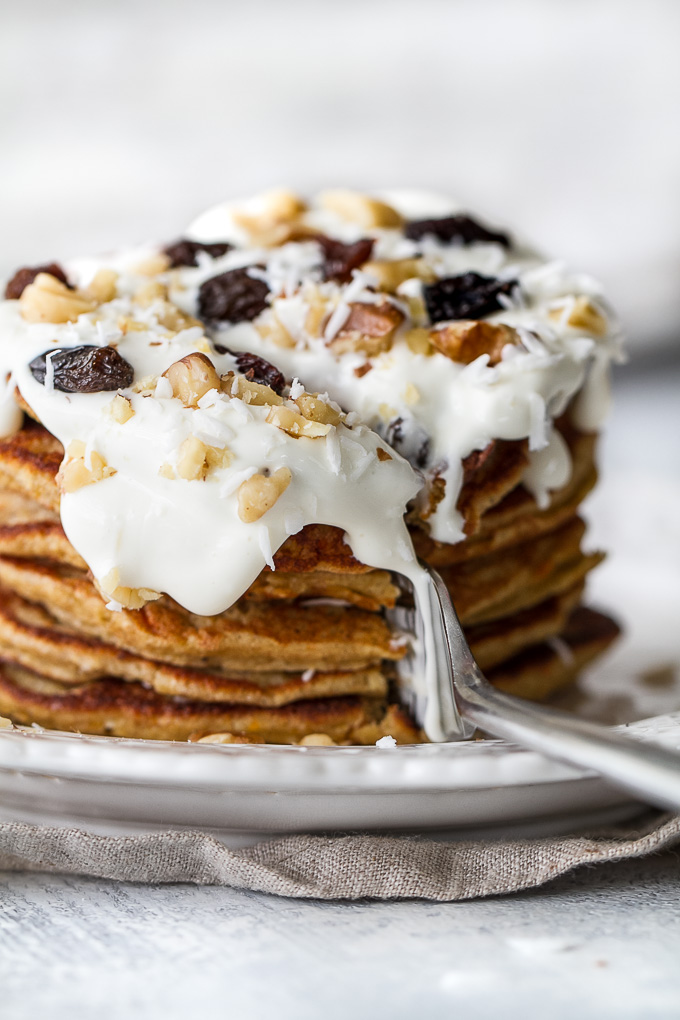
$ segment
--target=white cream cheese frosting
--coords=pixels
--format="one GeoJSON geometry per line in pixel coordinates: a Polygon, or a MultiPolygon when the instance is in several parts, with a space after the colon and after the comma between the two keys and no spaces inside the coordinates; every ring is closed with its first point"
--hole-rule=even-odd
{"type": "MultiPolygon", "coordinates": [[[[302,236],[277,245],[257,231],[268,200],[224,204],[198,218],[185,236],[201,243],[229,243],[235,247],[216,258],[198,250],[195,265],[168,269],[155,246],[63,264],[76,293],[91,294],[100,270],[116,273],[113,291],[68,322],[29,321],[19,300],[0,304],[0,434],[11,435],[22,423],[13,395],[15,388],[66,450],[64,478],[72,461],[83,484],[62,486],[61,517],[66,535],[90,568],[112,611],[167,593],[197,616],[212,616],[230,607],[248,588],[287,538],[312,522],[341,527],[357,560],[407,576],[412,583],[423,615],[426,668],[417,669],[409,681],[427,736],[442,739],[434,692],[432,629],[426,610],[425,578],[416,561],[403,514],[428,481],[444,480],[444,495],[427,522],[434,538],[447,543],[463,539],[462,519],[456,508],[465,457],[496,439],[528,439],[531,455],[524,481],[541,507],[570,476],[570,454],[553,422],[571,402],[581,428],[596,429],[604,408],[609,362],[619,354],[619,332],[594,283],[524,249],[495,243],[445,244],[430,236],[411,241],[396,223],[374,228],[318,205],[304,208],[302,236]],[[346,282],[323,279],[323,251],[314,233],[349,244],[372,238],[371,262],[417,259],[431,281],[472,271],[519,284],[487,321],[511,326],[520,342],[506,347],[495,366],[485,354],[466,365],[412,343],[414,332],[428,330],[421,277],[406,278],[393,293],[379,293],[370,269],[355,268],[346,282]],[[48,358],[43,382],[31,372],[30,362],[46,352],[83,347],[113,347],[132,368],[133,383],[114,392],[64,392],[54,385],[54,359],[48,358]],[[195,323],[202,283],[241,267],[267,287],[266,308],[251,321],[195,323]],[[388,348],[378,353],[336,349],[353,305],[385,305],[397,311],[399,322],[388,348]],[[182,358],[207,355],[221,381],[190,407],[179,398],[165,373],[182,358]],[[278,396],[249,398],[235,352],[254,352],[281,369],[288,383],[278,396]],[[304,393],[319,394],[332,422],[322,423],[315,438],[281,427],[278,408],[296,417],[304,393]],[[271,503],[256,519],[243,519],[242,495],[251,479],[283,479],[271,503]],[[598,336],[574,324],[573,309],[586,299],[595,313],[598,336]],[[187,456],[203,464],[194,476],[183,469],[187,456]],[[148,293],[149,279],[166,294],[148,293]]],[[[414,192],[381,195],[396,220],[446,216],[457,211],[447,200],[414,192]]]]}
{"type": "MultiPolygon", "coordinates": [[[[546,260],[524,246],[484,242],[446,244],[429,235],[417,241],[408,239],[401,228],[369,229],[323,208],[311,207],[305,222],[328,236],[350,243],[367,236],[375,239],[371,260],[418,259],[437,279],[472,272],[519,283],[510,297],[502,296],[505,307],[484,317],[485,322],[513,327],[522,343],[506,347],[499,363],[491,367],[485,354],[469,364],[457,363],[438,351],[423,354],[409,347],[409,330],[429,325],[422,309],[422,279],[406,279],[388,299],[405,314],[389,350],[372,357],[360,352],[337,354],[329,343],[333,329],[340,329],[350,302],[375,303],[386,298],[376,293],[371,271],[356,270],[350,284],[321,283],[320,288],[332,311],[322,336],[310,335],[305,324],[320,285],[310,286],[310,266],[314,266],[314,242],[293,243],[271,251],[248,248],[248,236],[238,224],[244,207],[256,212],[258,206],[227,202],[197,217],[186,236],[203,242],[230,241],[240,246],[222,258],[180,271],[180,289],[173,296],[186,310],[195,313],[198,287],[208,277],[241,265],[265,266],[256,271],[269,281],[271,310],[294,342],[283,347],[275,334],[251,322],[221,325],[218,332],[229,347],[255,351],[275,361],[287,375],[298,375],[308,387],[326,389],[331,397],[390,440],[397,421],[402,439],[398,448],[429,478],[440,477],[446,482],[445,495],[427,521],[433,538],[450,543],[463,539],[463,521],[455,507],[462,483],[462,460],[473,451],[485,448],[493,439],[529,439],[530,464],[524,481],[542,506],[570,474],[567,449],[554,432],[553,423],[573,400],[574,423],[586,431],[598,429],[607,411],[609,364],[622,356],[620,327],[603,300],[600,286],[589,276],[570,272],[562,263],[546,260]],[[585,301],[597,330],[582,325],[574,311],[585,301]]],[[[455,215],[462,210],[446,198],[414,190],[380,194],[406,221],[455,215]]]]}

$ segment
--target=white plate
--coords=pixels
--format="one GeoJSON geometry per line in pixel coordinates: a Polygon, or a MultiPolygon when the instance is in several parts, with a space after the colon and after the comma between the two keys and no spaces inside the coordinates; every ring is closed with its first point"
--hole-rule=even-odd
{"type": "MultiPolygon", "coordinates": [[[[339,830],[438,830],[467,835],[474,831],[557,832],[582,822],[626,816],[637,809],[628,797],[595,777],[499,741],[392,748],[305,748],[237,745],[215,746],[76,735],[26,728],[0,731],[0,818],[78,825],[98,832],[126,832],[190,826],[212,831],[233,844],[280,832],[339,830]]],[[[680,749],[680,572],[676,567],[680,545],[680,488],[648,479],[637,488],[627,479],[609,479],[590,503],[591,544],[609,548],[609,559],[592,580],[590,602],[609,608],[622,620],[627,633],[610,655],[583,678],[578,692],[563,699],[565,706],[587,717],[624,725],[634,735],[680,749]],[[631,505],[631,487],[640,494],[641,506],[631,505]]]]}

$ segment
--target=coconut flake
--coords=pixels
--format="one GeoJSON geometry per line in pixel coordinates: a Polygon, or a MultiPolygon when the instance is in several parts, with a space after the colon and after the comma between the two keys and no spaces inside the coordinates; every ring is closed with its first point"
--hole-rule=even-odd
{"type": "Polygon", "coordinates": [[[274,563],[269,528],[263,523],[258,526],[258,541],[261,551],[266,563],[273,572],[276,568],[274,563]]]}

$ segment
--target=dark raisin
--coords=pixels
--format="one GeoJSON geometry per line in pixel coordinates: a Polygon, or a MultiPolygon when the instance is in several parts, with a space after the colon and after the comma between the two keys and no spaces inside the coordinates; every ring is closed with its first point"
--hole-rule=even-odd
{"type": "Polygon", "coordinates": [[[469,272],[461,275],[444,278],[432,284],[424,286],[424,295],[427,312],[432,323],[460,319],[480,319],[502,308],[502,304],[498,299],[499,295],[510,295],[518,284],[517,280],[500,280],[496,278],[484,276],[475,272],[469,272]]]}
{"type": "MultiPolygon", "coordinates": [[[[53,380],[54,388],[63,392],[80,393],[90,393],[115,390],[131,385],[134,374],[133,368],[113,347],[97,347],[88,345],[64,350],[52,349],[57,351],[50,359],[53,372],[53,380]]],[[[31,362],[29,367],[34,378],[41,384],[45,384],[47,357],[53,351],[46,351],[31,362]]]]}
{"type": "Polygon", "coordinates": [[[429,437],[425,437],[421,443],[418,449],[415,460],[416,466],[423,469],[429,460],[430,442],[429,437]]]}
{"type": "Polygon", "coordinates": [[[445,243],[457,242],[467,245],[477,242],[484,242],[497,243],[507,248],[511,247],[511,240],[508,234],[489,230],[475,219],[467,215],[461,214],[443,218],[412,221],[406,224],[404,230],[405,236],[412,240],[417,241],[426,236],[432,236],[445,243]]]}
{"type": "Polygon", "coordinates": [[[23,267],[18,270],[6,285],[5,294],[5,299],[18,299],[28,285],[33,283],[38,274],[45,273],[54,277],[67,286],[70,286],[64,272],[58,264],[53,263],[32,267],[23,267]]]}
{"type": "Polygon", "coordinates": [[[203,320],[237,322],[254,320],[267,306],[267,296],[270,290],[265,282],[250,276],[247,268],[239,268],[221,274],[205,281],[200,287],[198,302],[199,315],[203,320]]]}
{"type": "Polygon", "coordinates": [[[204,243],[186,239],[180,239],[162,249],[165,255],[167,255],[173,268],[181,266],[194,267],[198,265],[197,253],[205,252],[212,258],[220,257],[232,249],[232,245],[226,242],[204,243]]]}
{"type": "Polygon", "coordinates": [[[428,463],[430,443],[428,435],[423,428],[411,420],[405,425],[403,417],[397,417],[391,421],[387,427],[384,437],[387,443],[418,468],[423,468],[428,463]]]}
{"type": "Polygon", "coordinates": [[[324,279],[342,283],[351,281],[352,271],[358,268],[370,258],[374,244],[374,239],[362,239],[350,244],[346,244],[336,239],[323,235],[315,235],[313,239],[321,246],[324,256],[324,262],[322,268],[324,279]]]}
{"type": "Polygon", "coordinates": [[[285,378],[278,368],[266,360],[250,352],[234,351],[222,345],[213,345],[218,354],[228,354],[235,358],[238,369],[249,381],[270,386],[276,393],[281,394],[285,385],[285,378]]]}

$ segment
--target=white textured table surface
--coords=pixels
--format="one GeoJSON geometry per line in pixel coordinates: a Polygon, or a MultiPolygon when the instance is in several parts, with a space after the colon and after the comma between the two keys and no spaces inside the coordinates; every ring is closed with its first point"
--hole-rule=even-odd
{"type": "Polygon", "coordinates": [[[602,1018],[658,1020],[680,1016],[680,874],[678,856],[669,854],[647,861],[582,872],[538,892],[472,903],[435,905],[421,902],[336,904],[267,898],[259,894],[213,888],[123,886],[101,881],[38,876],[0,877],[0,974],[4,1017],[8,1020],[162,1017],[166,1020],[204,1015],[252,1020],[274,1016],[299,1020],[400,1017],[428,1018],[455,1017],[459,1008],[479,1020],[602,1018]]]}

